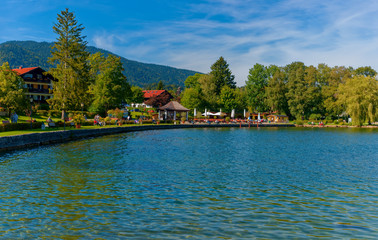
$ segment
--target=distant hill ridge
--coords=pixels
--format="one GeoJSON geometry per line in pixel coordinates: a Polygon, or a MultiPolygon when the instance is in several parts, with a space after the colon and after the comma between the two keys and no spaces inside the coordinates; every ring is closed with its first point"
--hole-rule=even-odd
{"type": "MultiPolygon", "coordinates": [[[[183,87],[185,79],[189,76],[193,75],[198,72],[154,64],[150,64],[129,60],[121,56],[122,63],[125,70],[124,73],[131,85],[135,85],[143,87],[156,83],[162,80],[165,85],[169,85],[174,84],[183,87]]],[[[47,61],[51,55],[50,50],[53,43],[29,41],[9,41],[0,44],[0,65],[4,62],[8,62],[12,68],[18,68],[19,66],[30,67],[38,66],[48,71],[52,66],[47,61]]],[[[87,46],[87,51],[92,54],[97,52],[101,52],[106,56],[109,54],[117,55],[105,50],[91,46],[87,46]]]]}

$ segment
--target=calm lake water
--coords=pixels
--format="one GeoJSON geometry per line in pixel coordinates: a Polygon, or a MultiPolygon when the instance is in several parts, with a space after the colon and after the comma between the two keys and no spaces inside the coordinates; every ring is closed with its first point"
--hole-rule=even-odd
{"type": "Polygon", "coordinates": [[[140,132],[109,136],[0,154],[0,239],[178,239],[188,239],[314,238],[318,237],[378,239],[378,131],[369,129],[321,129],[283,128],[235,129],[184,129],[140,132]]]}

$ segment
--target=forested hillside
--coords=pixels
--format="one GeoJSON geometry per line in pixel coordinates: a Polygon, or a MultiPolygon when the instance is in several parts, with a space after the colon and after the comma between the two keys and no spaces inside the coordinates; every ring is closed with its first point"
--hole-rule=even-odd
{"type": "MultiPolygon", "coordinates": [[[[187,77],[196,73],[197,72],[188,70],[153,64],[148,64],[130,60],[121,57],[121,61],[125,70],[124,73],[131,85],[137,85],[143,87],[163,81],[165,85],[175,84],[174,85],[184,86],[184,82],[187,77]]],[[[48,70],[51,66],[47,61],[48,57],[50,57],[50,50],[53,43],[29,41],[9,41],[4,43],[0,44],[0,65],[4,62],[8,62],[12,68],[16,68],[20,66],[26,67],[39,66],[46,70],[48,70]]],[[[106,56],[113,53],[105,50],[90,46],[86,50],[91,53],[102,52],[106,56]]]]}

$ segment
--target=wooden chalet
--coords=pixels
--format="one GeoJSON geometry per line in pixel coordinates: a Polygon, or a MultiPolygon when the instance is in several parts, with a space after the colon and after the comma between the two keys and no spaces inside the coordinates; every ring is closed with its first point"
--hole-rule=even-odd
{"type": "Polygon", "coordinates": [[[146,101],[150,99],[151,98],[156,97],[167,94],[168,96],[169,94],[169,98],[172,99],[173,97],[168,91],[164,90],[144,90],[142,91],[144,95],[144,101],[146,101]]]}
{"type": "Polygon", "coordinates": [[[26,68],[20,67],[16,69],[11,69],[15,72],[21,77],[23,78],[25,85],[24,85],[27,90],[26,97],[33,98],[34,102],[42,103],[46,103],[46,99],[47,100],[53,97],[53,80],[52,76],[48,74],[44,74],[46,71],[39,67],[32,67],[26,68]]]}

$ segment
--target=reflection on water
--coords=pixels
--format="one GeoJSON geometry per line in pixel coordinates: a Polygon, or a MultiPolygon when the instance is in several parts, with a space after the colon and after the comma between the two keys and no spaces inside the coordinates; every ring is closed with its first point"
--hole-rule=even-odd
{"type": "Polygon", "coordinates": [[[175,239],[192,238],[196,239],[219,238],[247,239],[254,238],[312,238],[317,237],[340,238],[378,238],[378,164],[378,136],[376,130],[354,129],[236,129],[209,129],[150,131],[110,136],[8,153],[0,154],[0,239],[57,238],[66,239],[114,239],[175,239]]]}

